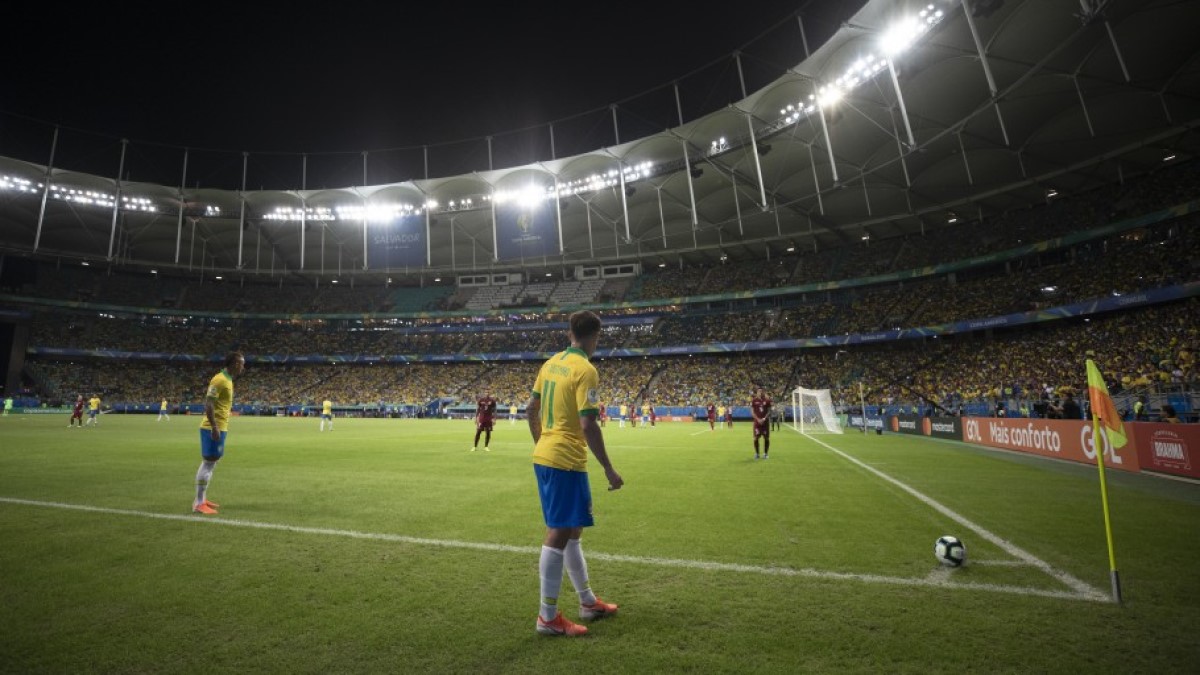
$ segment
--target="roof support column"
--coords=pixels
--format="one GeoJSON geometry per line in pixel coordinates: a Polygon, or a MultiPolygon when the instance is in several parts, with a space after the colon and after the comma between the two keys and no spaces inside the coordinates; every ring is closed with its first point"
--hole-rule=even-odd
{"type": "Polygon", "coordinates": [[[591,210],[590,207],[590,203],[584,200],[587,226],[589,249],[589,258],[594,258],[594,251],[593,234],[591,210]]]}
{"type": "Polygon", "coordinates": [[[830,138],[823,108],[818,104],[818,109],[823,135],[825,140],[831,168],[832,177],[835,184],[838,182],[838,175],[830,138]]]}
{"type": "Polygon", "coordinates": [[[239,228],[238,247],[237,269],[241,270],[243,266],[244,234],[246,226],[246,189],[248,160],[249,152],[243,151],[242,155],[243,159],[242,176],[240,198],[239,228]]]}
{"type": "Polygon", "coordinates": [[[181,178],[179,193],[179,211],[177,219],[177,232],[174,263],[178,265],[180,258],[180,252],[183,220],[184,222],[186,203],[184,192],[186,185],[188,160],[189,156],[189,151],[185,147],[182,165],[181,178]]]}
{"type": "Polygon", "coordinates": [[[564,253],[564,241],[562,223],[562,217],[561,200],[559,197],[559,183],[557,175],[552,174],[554,181],[554,199],[556,214],[556,219],[558,238],[558,250],[560,255],[564,253]]]}
{"type": "Polygon", "coordinates": [[[962,7],[986,78],[1004,142],[1006,146],[1010,145],[1009,139],[1001,112],[996,98],[998,91],[982,42],[979,36],[968,0],[961,0],[962,7]]]}
{"type": "Polygon", "coordinates": [[[1090,137],[1095,138],[1096,136],[1087,106],[1077,77],[1072,76],[1072,78],[1080,103],[1081,107],[1090,137]]]}
{"type": "Polygon", "coordinates": [[[862,175],[862,184],[865,202],[868,216],[872,216],[871,204],[870,206],[868,187],[867,189],[866,175],[864,172],[862,175]]]}
{"type": "Polygon", "coordinates": [[[1127,83],[1131,82],[1131,78],[1118,43],[1117,42],[1110,23],[1106,18],[1103,23],[1114,49],[1114,53],[1121,68],[1124,78],[1127,83]]]}
{"type": "Polygon", "coordinates": [[[748,97],[746,89],[744,74],[740,57],[740,51],[735,51],[733,54],[737,68],[741,90],[742,98],[743,100],[748,97]]]}
{"type": "Polygon", "coordinates": [[[432,267],[431,242],[431,217],[428,202],[425,209],[425,236],[427,253],[426,258],[426,265],[432,267]]]}
{"type": "Polygon", "coordinates": [[[686,177],[688,188],[691,213],[691,221],[692,229],[694,230],[698,227],[697,209],[694,191],[694,182],[687,144],[686,140],[680,139],[685,161],[686,177]]]}
{"type": "Polygon", "coordinates": [[[619,129],[616,104],[612,104],[610,107],[613,124],[615,145],[620,145],[620,140],[619,129]]]}
{"type": "Polygon", "coordinates": [[[665,224],[665,215],[663,207],[661,192],[662,192],[661,187],[656,187],[656,191],[660,215],[660,219],[662,238],[662,242],[665,250],[667,247],[667,236],[665,224]]]}
{"type": "Polygon", "coordinates": [[[733,191],[736,218],[737,220],[739,231],[739,235],[744,236],[743,222],[740,207],[740,201],[738,198],[738,191],[736,182],[737,178],[736,173],[731,172],[731,184],[733,191]]]}
{"type": "Polygon", "coordinates": [[[112,261],[113,257],[113,250],[119,216],[122,197],[122,175],[124,172],[124,165],[129,141],[126,139],[121,139],[121,153],[119,167],[116,180],[116,189],[113,206],[109,246],[107,256],[107,261],[112,261]]]}
{"type": "Polygon", "coordinates": [[[752,115],[747,112],[746,117],[750,134],[752,153],[755,164],[756,171],[760,192],[760,203],[761,207],[764,212],[768,209],[765,191],[765,185],[763,180],[761,164],[755,132],[753,125],[752,115]]]}
{"type": "MultiPolygon", "coordinates": [[[[368,224],[369,218],[367,198],[360,194],[362,201],[362,221],[363,243],[363,257],[362,270],[366,271],[369,265],[368,258],[368,224]]],[[[363,151],[363,185],[368,185],[368,176],[367,172],[368,152],[363,151]]]]}
{"type": "Polygon", "coordinates": [[[797,16],[799,31],[803,48],[806,60],[810,57],[810,52],[804,28],[803,17],[798,12],[797,16]]]}
{"type": "Polygon", "coordinates": [[[632,242],[627,201],[625,176],[623,163],[618,159],[618,166],[620,193],[625,231],[625,241],[627,244],[632,242]]]}
{"type": "Polygon", "coordinates": [[[821,215],[825,215],[819,182],[816,169],[813,153],[812,145],[811,142],[808,146],[810,162],[814,183],[815,191],[821,215]]]}
{"type": "MultiPolygon", "coordinates": [[[[46,207],[48,199],[48,195],[51,188],[52,178],[53,164],[55,156],[60,128],[56,124],[53,135],[49,159],[45,173],[44,184],[40,203],[33,251],[36,252],[39,246],[41,234],[43,227],[46,207]]],[[[177,246],[176,262],[178,262],[178,244],[177,246]]]]}
{"type": "Polygon", "coordinates": [[[958,139],[960,147],[960,153],[962,157],[969,185],[974,185],[973,177],[971,171],[965,148],[965,145],[962,138],[961,130],[956,134],[958,139]]]}
{"type": "Polygon", "coordinates": [[[492,237],[493,241],[493,252],[492,261],[494,262],[498,261],[498,239],[496,219],[495,194],[495,189],[492,185],[492,197],[489,201],[491,208],[492,237]]]}
{"type": "Polygon", "coordinates": [[[910,121],[906,111],[906,107],[898,81],[898,77],[895,68],[893,59],[889,57],[887,63],[891,81],[897,98],[898,105],[905,127],[908,139],[908,144],[910,148],[914,148],[916,144],[910,121]]]}
{"type": "Polygon", "coordinates": [[[684,123],[682,108],[680,91],[679,90],[678,81],[673,82],[673,86],[675,97],[677,112],[678,122],[681,127],[684,123]]]}
{"type": "Polygon", "coordinates": [[[905,181],[906,188],[911,188],[911,180],[907,166],[906,157],[897,126],[894,113],[889,108],[889,114],[893,127],[893,133],[892,135],[896,142],[898,154],[900,161],[905,181]]]}

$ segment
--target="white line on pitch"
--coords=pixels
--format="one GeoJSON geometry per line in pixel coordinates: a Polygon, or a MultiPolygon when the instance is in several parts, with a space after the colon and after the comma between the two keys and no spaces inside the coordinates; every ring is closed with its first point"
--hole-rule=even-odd
{"type": "Polygon", "coordinates": [[[856,465],[903,490],[922,502],[985,539],[1015,558],[1041,570],[1088,599],[1100,601],[1108,601],[1109,597],[1090,585],[1064,571],[1058,570],[1030,553],[975,523],[908,485],[808,434],[802,434],[807,438],[856,465]]]}
{"type": "MultiPolygon", "coordinates": [[[[952,581],[945,575],[923,579],[896,577],[871,574],[844,573],[821,570],[753,565],[696,560],[633,556],[604,553],[588,550],[588,559],[664,567],[693,569],[706,571],[746,573],[773,576],[798,577],[915,587],[932,587],[956,590],[974,590],[1062,599],[1107,602],[1108,598],[1094,591],[1090,593],[1060,591],[1038,588],[952,581]]],[[[62,503],[0,497],[0,503],[175,521],[183,521],[204,524],[393,542],[415,545],[537,555],[541,547],[434,539],[382,533],[374,533],[326,528],[319,528],[178,514],[167,514],[62,503]]]]}

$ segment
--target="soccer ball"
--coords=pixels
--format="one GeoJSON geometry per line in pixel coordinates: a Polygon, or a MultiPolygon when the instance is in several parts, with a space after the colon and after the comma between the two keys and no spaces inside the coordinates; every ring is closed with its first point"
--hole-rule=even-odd
{"type": "Polygon", "coordinates": [[[937,539],[934,548],[934,554],[936,559],[942,564],[954,567],[958,567],[962,565],[966,562],[967,551],[964,543],[954,536],[946,535],[937,539]]]}

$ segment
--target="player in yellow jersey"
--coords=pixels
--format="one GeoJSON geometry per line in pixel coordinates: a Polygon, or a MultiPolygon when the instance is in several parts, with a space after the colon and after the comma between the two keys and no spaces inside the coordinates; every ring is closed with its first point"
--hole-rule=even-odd
{"type": "Polygon", "coordinates": [[[625,422],[628,412],[626,404],[621,404],[619,408],[619,427],[623,428],[625,426],[625,422]]]}
{"type": "Polygon", "coordinates": [[[518,408],[515,403],[510,405],[509,411],[510,417],[510,425],[514,425],[516,421],[518,413],[518,408]]]}
{"type": "Polygon", "coordinates": [[[599,399],[598,372],[589,360],[596,350],[600,335],[600,318],[591,311],[579,311],[569,316],[570,347],[547,360],[539,372],[527,409],[527,419],[535,445],[533,459],[544,520],[547,528],[539,560],[541,602],[535,629],[541,635],[585,636],[589,629],[565,618],[557,607],[564,567],[579,596],[581,618],[588,620],[617,614],[618,606],[601,600],[591,591],[580,539],[583,528],[593,526],[592,503],[586,463],[589,449],[604,469],[610,490],[620,489],[625,482],[611,464],[597,419],[599,399]]]}
{"type": "Polygon", "coordinates": [[[332,431],[333,427],[332,404],[331,400],[325,399],[322,404],[322,409],[320,425],[320,431],[324,431],[326,422],[328,422],[329,430],[332,431]]]}
{"type": "Polygon", "coordinates": [[[161,421],[165,418],[169,423],[168,405],[168,401],[164,397],[160,404],[160,409],[159,414],[155,422],[161,421]]]}
{"type": "Polygon", "coordinates": [[[228,421],[232,408],[234,379],[243,373],[245,368],[245,357],[239,352],[230,352],[225,356],[223,369],[211,379],[205,397],[205,418],[200,427],[200,431],[202,462],[196,476],[196,495],[193,506],[193,512],[209,515],[217,514],[218,505],[207,500],[207,491],[215,465],[223,457],[228,426],[228,421]]]}
{"type": "MultiPolygon", "coordinates": [[[[723,405],[718,406],[717,413],[717,419],[723,422],[726,420],[726,407],[723,405]]],[[[723,428],[724,424],[720,427],[723,428]]]]}
{"type": "Polygon", "coordinates": [[[101,400],[98,395],[94,394],[88,401],[88,418],[84,425],[99,425],[99,417],[101,405],[101,400]]]}

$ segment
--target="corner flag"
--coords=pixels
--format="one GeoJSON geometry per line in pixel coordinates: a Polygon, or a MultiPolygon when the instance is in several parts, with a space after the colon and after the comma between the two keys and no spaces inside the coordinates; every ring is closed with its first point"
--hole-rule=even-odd
{"type": "Polygon", "coordinates": [[[1107,494],[1104,466],[1104,439],[1106,434],[1114,451],[1127,444],[1127,438],[1120,415],[1108,391],[1100,371],[1091,359],[1087,359],[1088,392],[1093,424],[1092,442],[1096,457],[1101,490],[1103,514],[1110,566],[1110,573],[1114,602],[1121,602],[1121,591],[1115,556],[1107,494]],[[1106,433],[1102,435],[1102,428],[1106,433]]]}
{"type": "Polygon", "coordinates": [[[1127,442],[1127,438],[1121,417],[1108,391],[1102,376],[1098,368],[1092,360],[1087,359],[1088,391],[1093,420],[1098,426],[1101,422],[1114,449],[1124,447],[1127,442]]]}

